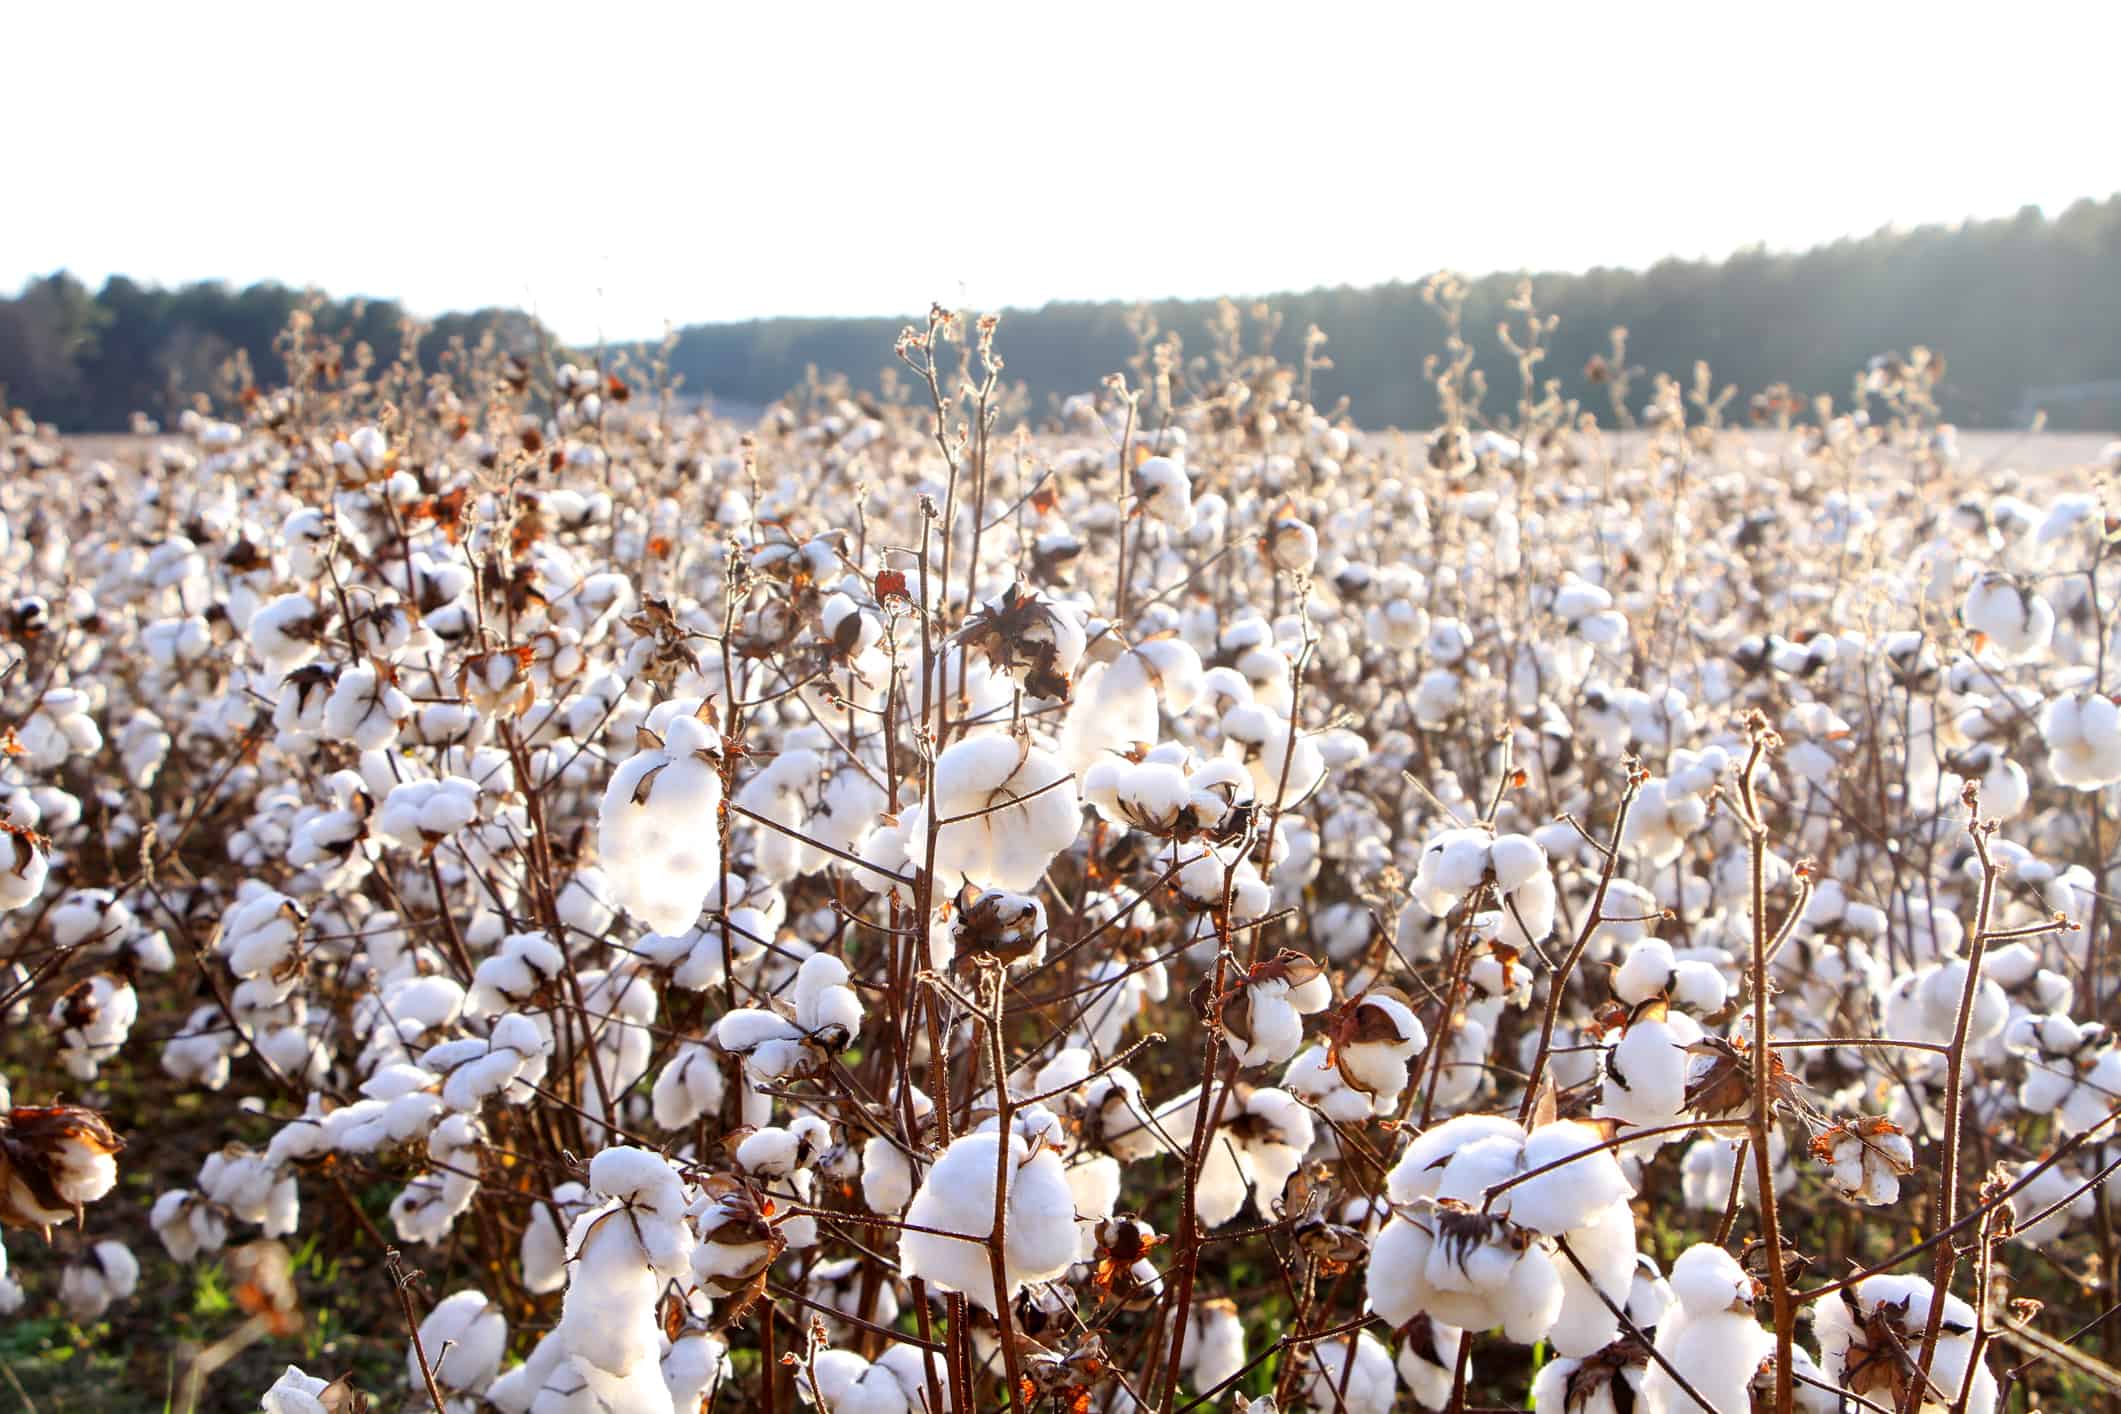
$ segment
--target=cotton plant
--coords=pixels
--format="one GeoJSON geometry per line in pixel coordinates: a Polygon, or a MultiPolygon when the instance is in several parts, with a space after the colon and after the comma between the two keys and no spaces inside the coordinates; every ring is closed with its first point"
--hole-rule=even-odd
{"type": "MultiPolygon", "coordinates": [[[[155,1241],[184,1264],[306,1229],[344,1180],[411,1266],[454,1253],[502,1282],[414,1304],[422,1346],[394,1394],[469,1411],[758,1405],[973,1409],[1008,1398],[1096,1410],[1276,1388],[1282,1408],[1448,1407],[1461,1359],[1477,1396],[1564,1411],[1688,1407],[1660,1354],[1721,1407],[1760,1406],[1787,1375],[1806,1414],[1845,1396],[1905,1404],[1863,1352],[1921,1340],[1923,1298],[1856,1304],[1842,1354],[1829,1349],[1838,1291],[1809,1304],[1822,1349],[1773,1368],[1761,1254],[1729,1267],[1764,1221],[1752,1127],[1755,1047],[1771,1046],[1767,1171],[1786,1253],[1835,1208],[1937,1221],[1905,1188],[1941,1138],[1949,1100],[1999,1158],[2018,1232],[1987,1259],[2058,1311],[2076,1309],[2046,1274],[2081,1265],[2120,1067],[2101,955],[2103,752],[2120,595],[2099,481],[1963,463],[1931,416],[1928,355],[1879,360],[1831,414],[1762,394],[1750,432],[1670,380],[1627,388],[1625,439],[1539,406],[1506,432],[1469,426],[1470,371],[1453,370],[1441,428],[1405,439],[1359,432],[1266,351],[1137,394],[1118,384],[1027,419],[978,392],[996,326],[939,318],[903,342],[911,404],[820,380],[740,425],[669,400],[648,365],[472,341],[416,370],[307,327],[305,391],[265,388],[90,463],[11,412],[0,458],[0,739],[0,1017],[35,1037],[0,1135],[0,1219],[41,1230],[108,1208],[119,1135],[57,1100],[152,1088],[180,1103],[125,1110],[136,1144],[196,1113],[202,1163],[139,1195],[155,1241]],[[1315,1339],[1266,1368],[1245,1271],[1282,1252],[1315,1339]],[[1738,1237],[1660,1272],[1677,1221],[1714,1231],[1738,1184],[1738,1237]],[[1770,925],[1766,983],[1753,975],[1756,864],[1770,925]],[[1008,1235],[990,1252],[999,1166],[1008,1235]]],[[[14,1245],[24,1302],[93,1302],[83,1244],[14,1245]]],[[[266,1399],[311,1414],[348,1390],[295,1370],[266,1399]]]]}

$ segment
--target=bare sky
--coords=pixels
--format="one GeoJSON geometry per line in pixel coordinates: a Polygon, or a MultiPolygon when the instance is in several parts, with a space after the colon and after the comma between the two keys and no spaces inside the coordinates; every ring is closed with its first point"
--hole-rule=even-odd
{"type": "Polygon", "coordinates": [[[2065,4],[1398,4],[913,3],[483,6],[374,0],[357,5],[32,5],[9,14],[0,289],[63,265],[93,283],[114,272],[160,282],[269,279],[400,298],[422,314],[495,303],[532,307],[571,340],[651,336],[671,323],[772,315],[910,313],[934,299],[985,308],[1078,299],[1246,293],[1417,277],[1431,270],[1564,269],[1810,244],[1883,226],[1994,215],[2121,190],[2110,72],[2121,16],[2110,0],[2065,4]]]}

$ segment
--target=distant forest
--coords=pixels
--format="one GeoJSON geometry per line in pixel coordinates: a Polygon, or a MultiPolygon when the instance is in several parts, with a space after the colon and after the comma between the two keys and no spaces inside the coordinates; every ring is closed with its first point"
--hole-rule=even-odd
{"type": "MultiPolygon", "coordinates": [[[[1645,270],[1531,274],[1539,310],[1560,317],[1541,374],[1603,416],[1609,403],[1584,372],[1618,325],[1628,328],[1627,364],[1686,378],[1698,359],[1745,395],[1782,383],[1800,396],[1827,394],[1846,404],[1854,377],[1872,355],[1925,344],[1949,360],[1939,397],[1945,416],[1971,428],[2019,425],[2038,407],[2054,428],[2121,428],[2121,196],[2079,202],[2051,219],[2030,206],[2012,218],[1884,232],[1786,255],[1751,249],[1719,262],[1667,260],[1645,270]]],[[[122,430],[134,409],[163,417],[214,382],[216,371],[239,349],[264,385],[282,375],[272,340],[307,295],[285,286],[200,284],[164,291],[115,276],[94,292],[63,272],[34,281],[0,307],[0,396],[70,430],[122,430]]],[[[1282,317],[1275,352],[1294,362],[1307,326],[1323,329],[1333,367],[1317,376],[1316,401],[1328,407],[1342,397],[1363,425],[1427,425],[1437,413],[1421,364],[1442,347],[1443,325],[1415,281],[1261,296],[1282,317]]],[[[778,319],[686,327],[668,356],[687,393],[740,404],[767,404],[818,373],[844,373],[856,387],[878,388],[903,319],[778,319]]],[[[1182,338],[1188,359],[1209,351],[1217,300],[1058,304],[1004,313],[998,342],[1011,380],[1025,384],[1035,413],[1129,365],[1141,311],[1182,338]]],[[[1491,409],[1515,404],[1515,368],[1496,335],[1522,271],[1470,279],[1463,324],[1492,380],[1491,409]]],[[[385,358],[399,350],[405,312],[390,300],[328,302],[317,313],[319,328],[366,340],[385,358]]],[[[541,333],[526,315],[489,309],[432,320],[421,349],[428,367],[450,337],[494,329],[513,347],[536,345],[541,333]]]]}

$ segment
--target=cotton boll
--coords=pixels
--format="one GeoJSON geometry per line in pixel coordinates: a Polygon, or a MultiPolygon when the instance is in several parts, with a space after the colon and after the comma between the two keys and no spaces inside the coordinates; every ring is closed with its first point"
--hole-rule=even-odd
{"type": "Polygon", "coordinates": [[[2088,792],[2121,780],[2121,708],[2105,696],[2083,691],[2055,697],[2048,702],[2040,715],[2039,727],[2048,747],[2047,767],[2050,773],[2060,784],[2088,792]]]}
{"type": "Polygon", "coordinates": [[[61,1273],[60,1299],[72,1320],[83,1325],[99,1320],[114,1302],[130,1297],[137,1286],[139,1271],[138,1261],[123,1243],[105,1239],[96,1243],[83,1253],[81,1259],[67,1265],[61,1273]]]}
{"type": "Polygon", "coordinates": [[[716,824],[721,797],[719,732],[696,716],[674,715],[664,723],[664,737],[643,736],[644,748],[619,766],[606,790],[599,815],[599,849],[610,870],[615,900],[659,934],[680,935],[692,926],[722,871],[716,824]]]}
{"type": "Polygon", "coordinates": [[[1387,1348],[1366,1332],[1359,1332],[1351,1341],[1344,1338],[1312,1344],[1304,1348],[1300,1393],[1309,1408],[1317,1410],[1344,1410],[1348,1414],[1390,1414],[1396,1391],[1394,1364],[1387,1348]]]}
{"type": "Polygon", "coordinates": [[[322,1399],[331,1382],[305,1374],[299,1367],[290,1364],[260,1398],[261,1414],[328,1414],[322,1399]]]}
{"type": "Polygon", "coordinates": [[[1311,524],[1291,516],[1284,516],[1272,521],[1262,539],[1262,548],[1275,569],[1294,575],[1308,575],[1316,562],[1319,544],[1318,532],[1311,524]]]}
{"type": "MultiPolygon", "coordinates": [[[[905,1228],[899,1237],[903,1271],[962,1294],[992,1312],[997,1293],[986,1250],[979,1240],[991,1229],[995,1212],[995,1180],[1001,1137],[990,1131],[964,1135],[954,1141],[926,1174],[906,1214],[907,1223],[968,1235],[962,1240],[905,1228]]],[[[1003,1296],[1011,1300],[1026,1282],[1050,1279],[1072,1263],[1077,1251],[1074,1206],[1062,1161],[1050,1148],[1034,1153],[1019,1135],[1008,1135],[1007,1234],[1003,1296]]]]}
{"type": "MultiPolygon", "coordinates": [[[[1700,1026],[1684,1013],[1658,1014],[1654,1009],[1639,1016],[1603,1057],[1604,1083],[1602,1097],[1595,1114],[1619,1119],[1626,1127],[1649,1129],[1676,1123],[1684,1111],[1688,1074],[1688,1048],[1703,1038],[1700,1026]]],[[[1673,1141],[1677,1134],[1665,1134],[1643,1142],[1654,1148],[1673,1141]]]]}
{"type": "MultiPolygon", "coordinates": [[[[499,1307],[475,1290],[458,1291],[435,1305],[419,1328],[422,1348],[428,1353],[429,1369],[438,1387],[446,1391],[481,1392],[496,1378],[506,1342],[506,1320],[499,1307]]],[[[408,1380],[417,1388],[423,1381],[416,1354],[408,1350],[408,1380]]]]}
{"type": "Polygon", "coordinates": [[[850,974],[844,962],[828,954],[817,954],[805,960],[798,973],[795,987],[796,1023],[804,1031],[823,1040],[830,1049],[837,1049],[859,1034],[863,1016],[861,1000],[849,984],[850,974]]]}
{"type": "Polygon", "coordinates": [[[704,1115],[720,1111],[724,1089],[724,1079],[719,1059],[709,1047],[696,1043],[686,1043],[678,1049],[659,1074],[652,1090],[652,1111],[657,1125],[667,1131],[683,1131],[704,1115]]]}
{"type": "Polygon", "coordinates": [[[1637,1266],[1635,1221],[1625,1198],[1592,1217],[1593,1221],[1568,1233],[1563,1240],[1591,1277],[1588,1282],[1565,1257],[1554,1263],[1564,1292],[1561,1307],[1547,1339],[1564,1356],[1588,1356],[1620,1336],[1621,1328],[1612,1308],[1625,1308],[1637,1266]]]}
{"type": "Polygon", "coordinates": [[[1991,571],[1980,576],[1972,585],[1962,607],[1963,620],[1971,630],[1986,637],[2007,659],[2020,660],[2038,655],[2050,646],[2055,627],[2055,612],[2046,599],[2028,590],[2008,574],[1991,571]]]}
{"type": "MultiPolygon", "coordinates": [[[[1897,1390],[1895,1346],[1919,1351],[1936,1296],[1929,1282],[1913,1276],[1876,1276],[1817,1304],[1813,1312],[1822,1368],[1828,1381],[1873,1398],[1897,1390]]],[[[1920,1400],[1922,1410],[1948,1409],[1961,1393],[1962,1382],[1972,1379],[1968,1408],[1990,1409],[1994,1403],[1994,1377],[1984,1364],[1968,1371],[1973,1353],[1974,1311],[1964,1300],[1946,1294],[1940,1334],[1929,1376],[1944,1397],[1920,1400]]]]}
{"type": "Polygon", "coordinates": [[[1843,1195],[1857,1202],[1888,1206],[1899,1198],[1900,1179],[1914,1170],[1913,1145],[1896,1124],[1883,1117],[1869,1117],[1835,1126],[1815,1138],[1812,1152],[1826,1159],[1831,1168],[1830,1183],[1843,1195]]]}
{"type": "Polygon", "coordinates": [[[1056,759],[1037,748],[1005,736],[991,735],[959,741],[941,754],[934,767],[935,799],[916,807],[908,821],[909,839],[924,839],[931,814],[940,823],[935,852],[936,874],[1022,893],[1035,887],[1056,854],[1072,843],[1080,827],[1079,802],[1074,782],[1056,759]]]}
{"type": "Polygon", "coordinates": [[[1557,1234],[1593,1225],[1634,1192],[1611,1149],[1601,1147],[1605,1139],[1599,1128],[1581,1121],[1551,1121],[1532,1130],[1523,1144],[1521,1166],[1527,1172],[1558,1166],[1522,1180],[1499,1200],[1513,1222],[1545,1234],[1557,1234]]]}
{"type": "Polygon", "coordinates": [[[1156,456],[1145,460],[1133,470],[1133,486],[1140,499],[1142,512],[1151,518],[1180,532],[1192,530],[1196,519],[1191,494],[1191,486],[1182,462],[1172,457],[1156,456]]]}

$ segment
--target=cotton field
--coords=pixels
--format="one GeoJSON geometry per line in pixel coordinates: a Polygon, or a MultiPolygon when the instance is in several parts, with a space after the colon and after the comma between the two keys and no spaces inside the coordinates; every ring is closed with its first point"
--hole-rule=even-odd
{"type": "MultiPolygon", "coordinates": [[[[1541,323],[1528,317],[1520,369],[1481,374],[1458,342],[1428,368],[1450,417],[1433,431],[1372,433],[1311,394],[1324,336],[1291,368],[1245,348],[1145,347],[1134,369],[1043,412],[1011,393],[1006,324],[938,312],[903,335],[882,397],[816,381],[740,426],[679,403],[651,364],[459,348],[437,369],[290,328],[291,388],[233,387],[174,425],[98,454],[12,414],[0,478],[0,865],[0,1326],[133,1353],[148,1407],[479,1414],[1227,1410],[1976,1414],[2121,1395],[2115,1220],[2102,1184],[2121,1160],[2110,899],[2121,832],[2120,455],[2064,472],[1960,455],[1924,351],[1876,359],[1837,403],[1611,373],[1611,408],[1564,404],[1536,381],[1541,323]]],[[[122,1360],[92,1407],[132,1407],[122,1360]]]]}

